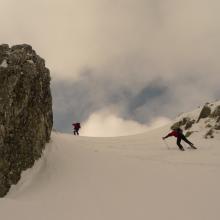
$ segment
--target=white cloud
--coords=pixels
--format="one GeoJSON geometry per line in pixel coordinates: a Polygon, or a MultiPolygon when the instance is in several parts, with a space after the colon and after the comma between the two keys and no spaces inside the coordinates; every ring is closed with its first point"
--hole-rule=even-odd
{"type": "Polygon", "coordinates": [[[170,122],[170,120],[166,118],[162,117],[159,117],[154,120],[148,125],[143,125],[132,120],[126,120],[119,117],[111,112],[110,112],[106,110],[101,110],[103,111],[96,112],[91,115],[90,116],[88,120],[83,124],[80,133],[83,136],[104,137],[123,136],[136,134],[145,132],[150,129],[156,128],[164,125],[170,122]]]}
{"type": "Polygon", "coordinates": [[[80,70],[86,67],[97,69],[100,74],[112,74],[112,76],[119,76],[124,79],[124,75],[130,74],[129,79],[134,80],[139,77],[146,78],[147,74],[148,81],[157,76],[168,78],[181,74],[183,70],[189,69],[193,66],[197,69],[220,69],[220,65],[217,59],[219,52],[218,44],[220,35],[218,25],[220,18],[218,11],[220,5],[219,1],[213,0],[144,0],[118,0],[114,1],[96,0],[84,0],[80,1],[74,0],[19,0],[7,0],[1,4],[2,12],[0,16],[1,33],[0,40],[2,42],[13,44],[26,42],[31,44],[46,60],[48,66],[52,71],[52,77],[56,79],[76,80],[80,70]],[[131,75],[136,74],[136,78],[131,75]]]}

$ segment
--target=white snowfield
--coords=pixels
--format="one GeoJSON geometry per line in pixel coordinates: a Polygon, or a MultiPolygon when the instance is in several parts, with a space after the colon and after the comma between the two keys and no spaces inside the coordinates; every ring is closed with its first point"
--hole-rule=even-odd
{"type": "Polygon", "coordinates": [[[143,134],[133,136],[109,138],[99,138],[77,137],[67,134],[53,133],[51,143],[47,145],[43,157],[37,162],[33,168],[24,172],[18,185],[13,187],[5,199],[0,199],[0,216],[2,220],[124,220],[220,220],[220,140],[219,136],[214,139],[202,139],[200,133],[195,133],[189,138],[199,150],[191,150],[185,145],[186,152],[179,151],[175,143],[175,138],[170,138],[165,141],[168,145],[160,138],[168,133],[170,124],[143,134]]]}

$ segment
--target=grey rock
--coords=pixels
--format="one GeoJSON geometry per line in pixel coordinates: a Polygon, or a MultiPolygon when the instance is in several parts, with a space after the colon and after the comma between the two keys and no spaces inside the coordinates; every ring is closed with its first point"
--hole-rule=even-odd
{"type": "Polygon", "coordinates": [[[183,119],[173,124],[171,127],[172,130],[180,127],[186,124],[188,119],[189,118],[183,118],[183,119]]]}
{"type": "Polygon", "coordinates": [[[214,128],[217,130],[220,130],[220,123],[218,122],[216,123],[214,128]]]}
{"type": "Polygon", "coordinates": [[[176,129],[180,127],[181,127],[181,121],[177,121],[179,122],[174,123],[171,127],[172,130],[176,129]]]}
{"type": "Polygon", "coordinates": [[[190,118],[186,117],[183,118],[183,119],[173,124],[171,127],[172,130],[177,128],[182,127],[185,125],[184,129],[186,130],[192,127],[192,126],[195,122],[195,120],[191,120],[190,118]]]}
{"type": "Polygon", "coordinates": [[[195,120],[190,120],[190,119],[186,122],[185,129],[186,130],[190,129],[195,122],[195,120]]]}
{"type": "Polygon", "coordinates": [[[200,120],[201,119],[206,118],[210,116],[211,112],[211,108],[206,104],[206,106],[205,104],[201,111],[197,121],[197,124],[200,120]]]}
{"type": "Polygon", "coordinates": [[[205,135],[206,140],[208,138],[214,138],[214,131],[212,127],[205,135]]]}
{"type": "Polygon", "coordinates": [[[212,114],[211,115],[212,118],[220,118],[220,106],[217,106],[214,110],[212,114]]]}
{"type": "Polygon", "coordinates": [[[21,45],[17,45],[10,48],[5,44],[0,46],[0,65],[3,60],[6,60],[8,65],[4,68],[0,66],[0,81],[1,85],[0,90],[0,197],[4,196],[9,190],[11,185],[15,184],[19,181],[22,171],[33,166],[34,163],[41,155],[46,143],[49,142],[53,123],[52,102],[50,87],[50,72],[45,66],[45,61],[39,56],[35,52],[30,45],[25,44],[21,45]]]}
{"type": "Polygon", "coordinates": [[[207,128],[211,128],[213,126],[211,124],[207,124],[206,127],[207,128]]]}
{"type": "Polygon", "coordinates": [[[10,46],[6,44],[2,44],[1,46],[0,44],[0,64],[4,61],[2,60],[6,60],[7,62],[8,57],[9,47],[10,46]]]}
{"type": "Polygon", "coordinates": [[[192,131],[187,131],[185,135],[187,137],[191,136],[194,132],[192,131]]]}

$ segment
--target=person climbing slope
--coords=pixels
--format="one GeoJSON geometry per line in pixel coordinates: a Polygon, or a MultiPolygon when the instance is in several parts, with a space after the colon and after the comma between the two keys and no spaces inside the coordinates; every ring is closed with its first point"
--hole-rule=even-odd
{"type": "Polygon", "coordinates": [[[189,141],[185,136],[183,133],[182,129],[180,128],[175,128],[177,129],[172,129],[174,130],[167,135],[168,136],[163,137],[163,141],[164,140],[169,137],[173,136],[177,138],[177,144],[180,150],[184,151],[184,149],[182,145],[181,144],[181,140],[183,140],[191,146],[191,148],[196,149],[197,149],[194,145],[194,144],[189,141]]]}
{"type": "Polygon", "coordinates": [[[79,135],[79,130],[81,127],[80,123],[76,122],[78,123],[73,123],[72,126],[73,124],[74,132],[73,130],[74,135],[79,135]]]}

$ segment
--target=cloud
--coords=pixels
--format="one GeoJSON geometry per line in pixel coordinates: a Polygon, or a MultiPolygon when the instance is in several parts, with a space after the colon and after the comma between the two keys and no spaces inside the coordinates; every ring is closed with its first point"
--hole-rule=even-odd
{"type": "Polygon", "coordinates": [[[208,1],[204,0],[167,0],[166,2],[163,0],[117,0],[112,2],[103,0],[85,0],[81,1],[71,0],[40,0],[36,1],[32,0],[8,0],[1,4],[2,11],[0,19],[2,33],[0,38],[2,42],[9,42],[10,44],[27,42],[34,46],[39,53],[46,59],[48,65],[52,71],[52,75],[54,79],[68,79],[76,80],[82,69],[86,67],[98,69],[99,74],[107,74],[106,69],[114,76],[120,72],[120,75],[128,74],[126,70],[130,70],[131,74],[137,74],[137,77],[145,77],[146,73],[148,78],[161,76],[172,77],[178,74],[182,74],[179,71],[187,72],[190,68],[197,67],[208,67],[212,69],[217,65],[219,70],[219,65],[216,61],[219,53],[218,41],[220,33],[218,27],[218,23],[220,16],[217,9],[220,5],[219,1],[213,0],[208,1]]]}
{"type": "Polygon", "coordinates": [[[52,90],[53,97],[56,97],[53,102],[54,108],[54,115],[56,119],[54,126],[59,129],[60,127],[67,132],[71,130],[71,124],[72,120],[83,122],[87,120],[89,116],[95,112],[97,112],[101,109],[105,109],[107,106],[112,113],[117,114],[121,118],[125,120],[131,120],[136,121],[139,123],[149,123],[150,119],[162,115],[166,116],[166,112],[162,112],[164,107],[159,108],[152,104],[152,101],[159,101],[162,97],[166,98],[167,88],[160,82],[153,81],[149,86],[145,85],[138,87],[131,86],[133,84],[127,85],[127,84],[107,76],[98,76],[95,74],[89,72],[81,76],[80,80],[73,82],[68,82],[70,83],[60,81],[56,84],[53,85],[52,90]]]}
{"type": "Polygon", "coordinates": [[[219,59],[220,49],[219,45],[220,31],[218,26],[220,19],[219,9],[220,2],[215,0],[131,0],[118,0],[114,1],[100,0],[84,0],[80,1],[72,0],[19,0],[8,0],[1,3],[1,9],[0,19],[1,31],[0,42],[9,44],[28,43],[44,58],[51,71],[52,81],[55,128],[66,132],[71,130],[72,120],[84,122],[94,113],[111,106],[112,114],[125,121],[130,120],[142,124],[147,124],[153,119],[161,116],[172,118],[181,112],[190,110],[207,101],[211,101],[220,98],[219,80],[220,64],[219,59]]]}
{"type": "Polygon", "coordinates": [[[90,115],[90,116],[86,122],[82,124],[82,129],[80,133],[83,136],[105,137],[123,136],[136,134],[145,132],[151,129],[153,129],[164,125],[170,122],[170,120],[166,118],[162,117],[157,118],[152,121],[149,125],[144,125],[132,120],[125,120],[112,113],[111,111],[105,110],[101,110],[90,115]]]}

